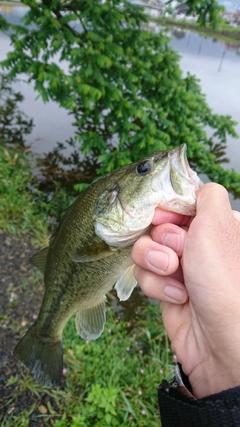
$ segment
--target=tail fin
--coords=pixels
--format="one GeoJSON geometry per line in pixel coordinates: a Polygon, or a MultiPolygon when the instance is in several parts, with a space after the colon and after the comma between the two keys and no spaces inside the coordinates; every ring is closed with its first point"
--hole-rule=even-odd
{"type": "Polygon", "coordinates": [[[34,332],[35,327],[33,325],[17,345],[14,350],[13,354],[29,369],[30,369],[35,379],[42,384],[46,386],[51,386],[56,384],[61,378],[63,366],[63,352],[61,340],[53,342],[43,336],[39,336],[34,332]]]}

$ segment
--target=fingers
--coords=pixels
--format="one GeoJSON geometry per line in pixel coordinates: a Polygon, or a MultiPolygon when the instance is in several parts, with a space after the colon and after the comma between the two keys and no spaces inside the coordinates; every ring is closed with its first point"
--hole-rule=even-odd
{"type": "Polygon", "coordinates": [[[160,244],[168,247],[172,249],[179,257],[182,256],[183,249],[186,233],[187,227],[181,228],[173,224],[164,224],[157,226],[153,227],[152,231],[151,232],[152,239],[156,242],[160,244]]]}
{"type": "MultiPolygon", "coordinates": [[[[150,236],[142,236],[135,244],[133,248],[132,255],[133,260],[136,265],[134,273],[135,276],[144,293],[149,297],[168,302],[182,304],[187,301],[188,295],[183,283],[182,271],[179,265],[179,257],[171,248],[153,241],[150,236]]],[[[164,237],[169,230],[173,233],[173,237],[170,236],[169,243],[170,246],[176,247],[176,243],[174,240],[174,231],[180,232],[179,233],[183,242],[185,232],[178,227],[171,224],[165,224],[158,227],[158,236],[160,241],[164,241],[164,237]]],[[[177,245],[180,253],[184,244],[181,242],[179,244],[178,233],[177,235],[177,245]]]]}
{"type": "Polygon", "coordinates": [[[181,282],[170,276],[159,276],[159,275],[145,270],[137,266],[136,266],[134,271],[134,275],[140,286],[145,295],[152,298],[162,301],[169,302],[177,304],[182,304],[186,302],[188,298],[187,292],[184,286],[181,282]]]}
{"type": "Polygon", "coordinates": [[[155,211],[154,217],[152,221],[152,225],[157,225],[165,223],[172,223],[180,226],[188,224],[191,217],[168,211],[158,208],[156,208],[155,211]]]}
{"type": "Polygon", "coordinates": [[[179,259],[176,253],[171,249],[166,246],[161,245],[153,241],[150,236],[142,236],[135,244],[132,251],[132,258],[135,264],[139,266],[144,269],[160,275],[166,276],[171,274],[175,272],[179,265],[179,259]]]}
{"type": "MultiPolygon", "coordinates": [[[[196,240],[196,236],[201,237],[206,244],[213,232],[213,227],[217,232],[217,242],[219,242],[219,228],[220,226],[222,235],[224,230],[223,224],[229,223],[229,219],[240,221],[240,213],[232,211],[226,190],[221,185],[210,183],[202,187],[197,193],[197,217],[193,219],[189,217],[157,209],[153,221],[154,226],[151,231],[151,236],[142,236],[135,244],[132,251],[132,256],[133,260],[136,265],[135,272],[135,276],[144,293],[148,296],[162,301],[167,302],[182,304],[188,300],[188,293],[183,283],[182,267],[179,263],[179,259],[183,256],[183,248],[185,255],[186,249],[186,245],[185,240],[187,231],[189,244],[196,240]],[[218,225],[216,228],[216,218],[218,218],[218,225]]],[[[198,258],[193,253],[193,249],[191,249],[190,254],[193,258],[191,263],[194,267],[196,260],[201,263],[198,258]]],[[[209,241],[215,241],[212,237],[209,241]]]]}

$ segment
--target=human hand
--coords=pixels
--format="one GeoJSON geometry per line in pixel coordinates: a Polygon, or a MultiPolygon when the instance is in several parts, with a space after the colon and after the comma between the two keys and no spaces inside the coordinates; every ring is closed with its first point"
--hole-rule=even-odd
{"type": "Polygon", "coordinates": [[[239,366],[240,362],[240,312],[239,308],[240,296],[240,213],[232,211],[226,190],[221,186],[211,183],[202,187],[197,193],[197,215],[192,219],[178,215],[167,218],[168,213],[164,213],[164,220],[160,210],[156,212],[151,236],[143,236],[135,243],[132,254],[133,259],[136,264],[135,275],[143,291],[148,295],[161,301],[161,306],[163,321],[173,349],[185,373],[188,377],[195,396],[202,397],[240,384],[239,366]],[[175,223],[163,223],[167,220],[175,223]]]}

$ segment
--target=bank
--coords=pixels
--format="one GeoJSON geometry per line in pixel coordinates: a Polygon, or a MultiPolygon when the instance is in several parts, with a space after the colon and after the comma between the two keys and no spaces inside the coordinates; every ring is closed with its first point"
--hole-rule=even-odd
{"type": "Polygon", "coordinates": [[[172,18],[160,17],[153,20],[161,25],[166,26],[175,27],[200,33],[201,34],[224,40],[230,42],[235,42],[240,45],[240,27],[238,28],[233,27],[228,24],[225,24],[218,29],[213,29],[209,27],[202,27],[195,22],[191,22],[184,20],[180,20],[172,18]]]}

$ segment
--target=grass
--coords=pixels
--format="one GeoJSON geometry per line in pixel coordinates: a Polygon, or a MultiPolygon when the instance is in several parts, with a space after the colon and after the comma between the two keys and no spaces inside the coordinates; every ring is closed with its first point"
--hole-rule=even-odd
{"type": "Polygon", "coordinates": [[[5,232],[18,236],[29,233],[37,240],[41,241],[47,234],[47,227],[46,218],[42,212],[38,210],[34,199],[27,189],[32,179],[31,164],[31,158],[22,152],[16,152],[12,149],[0,147],[0,191],[1,195],[0,214],[0,228],[5,232]]]}
{"type": "Polygon", "coordinates": [[[32,170],[34,163],[34,159],[29,153],[0,146],[0,192],[1,196],[0,213],[0,227],[3,231],[19,237],[27,234],[31,236],[31,242],[36,246],[43,246],[48,244],[49,231],[52,231],[56,221],[62,214],[68,205],[74,200],[74,196],[70,196],[55,182],[55,191],[48,195],[38,189],[34,184],[34,178],[32,170]]]}
{"type": "MultiPolygon", "coordinates": [[[[105,330],[98,340],[90,342],[80,339],[75,330],[74,319],[69,322],[64,331],[64,371],[65,385],[53,388],[40,386],[22,367],[17,375],[9,377],[5,386],[10,391],[5,405],[8,409],[5,417],[1,419],[1,427],[30,427],[34,421],[38,420],[42,426],[66,427],[94,426],[99,427],[118,426],[159,427],[160,423],[157,399],[157,388],[162,379],[171,377],[173,368],[173,355],[169,348],[168,340],[161,322],[159,307],[149,304],[145,307],[138,307],[132,320],[116,315],[109,303],[105,330]],[[15,409],[24,394],[27,404],[21,405],[16,414],[15,409]]],[[[31,158],[27,153],[16,153],[13,149],[0,148],[0,172],[1,176],[0,189],[2,200],[0,207],[0,226],[5,232],[20,236],[30,234],[35,243],[43,242],[48,234],[48,215],[61,211],[71,200],[63,189],[61,194],[55,194],[48,203],[39,190],[29,192],[29,187],[32,183],[31,158]]],[[[29,298],[30,282],[33,293],[41,288],[38,274],[34,272],[35,276],[25,280],[21,285],[21,298],[29,298]]],[[[29,326],[26,321],[18,323],[13,319],[7,321],[9,330],[15,329],[21,336],[29,326]]],[[[115,298],[115,294],[110,294],[109,301],[115,298]]],[[[3,315],[0,323],[7,322],[3,315]]]]}

